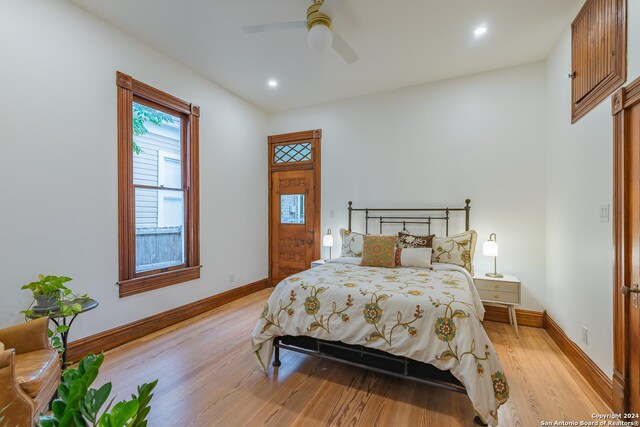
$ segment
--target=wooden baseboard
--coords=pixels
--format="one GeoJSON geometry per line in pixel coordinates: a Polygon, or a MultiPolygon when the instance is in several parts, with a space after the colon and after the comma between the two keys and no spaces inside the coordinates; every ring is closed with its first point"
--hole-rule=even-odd
{"type": "MultiPolygon", "coordinates": [[[[540,328],[544,328],[544,312],[516,309],[517,322],[519,326],[527,326],[540,328]]],[[[485,315],[484,320],[505,323],[509,323],[508,311],[507,307],[490,305],[485,305],[485,315]]]]}
{"type": "Polygon", "coordinates": [[[613,382],[588,356],[588,355],[571,340],[568,337],[555,321],[545,312],[544,321],[544,326],[546,331],[553,340],[608,406],[612,407],[613,387],[613,382]]]}
{"type": "Polygon", "coordinates": [[[89,353],[96,354],[116,347],[208,311],[268,287],[269,283],[268,279],[264,279],[197,301],[124,325],[90,336],[71,342],[67,349],[67,357],[69,361],[77,361],[89,353]]]}

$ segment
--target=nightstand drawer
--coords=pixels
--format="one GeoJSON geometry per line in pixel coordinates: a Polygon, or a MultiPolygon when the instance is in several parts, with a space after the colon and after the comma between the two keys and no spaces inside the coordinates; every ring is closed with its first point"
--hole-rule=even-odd
{"type": "Polygon", "coordinates": [[[507,292],[495,290],[478,289],[478,293],[483,301],[493,301],[509,303],[520,304],[519,295],[516,290],[516,292],[507,292]]]}
{"type": "Polygon", "coordinates": [[[475,285],[478,290],[506,292],[515,293],[519,293],[519,283],[511,282],[501,282],[488,280],[478,279],[474,280],[475,285]]]}

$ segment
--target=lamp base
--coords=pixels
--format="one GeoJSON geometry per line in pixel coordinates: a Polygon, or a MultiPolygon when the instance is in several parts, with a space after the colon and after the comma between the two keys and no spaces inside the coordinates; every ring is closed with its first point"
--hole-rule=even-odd
{"type": "Polygon", "coordinates": [[[497,273],[486,273],[485,275],[489,277],[500,278],[505,277],[501,274],[497,273]]]}

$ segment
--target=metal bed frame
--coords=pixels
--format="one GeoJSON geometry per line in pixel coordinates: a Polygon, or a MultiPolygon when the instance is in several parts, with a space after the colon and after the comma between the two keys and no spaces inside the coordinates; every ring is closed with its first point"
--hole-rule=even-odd
{"type": "MultiPolygon", "coordinates": [[[[328,341],[306,336],[293,336],[288,335],[274,338],[274,346],[275,350],[273,366],[277,367],[281,365],[280,356],[280,349],[292,351],[342,363],[367,370],[438,387],[460,393],[466,394],[466,388],[448,371],[442,371],[431,365],[404,357],[394,355],[380,350],[368,348],[360,345],[351,345],[340,342],[328,341]]],[[[406,231],[406,224],[421,224],[426,225],[430,235],[433,221],[444,221],[447,237],[449,233],[449,223],[452,213],[464,212],[465,218],[465,230],[469,231],[470,207],[471,200],[466,198],[464,207],[460,208],[354,208],[351,201],[348,202],[348,230],[351,231],[353,212],[364,212],[365,228],[365,234],[369,234],[369,221],[378,220],[380,235],[385,224],[401,224],[406,231]]],[[[476,423],[483,424],[477,416],[476,423]]]]}

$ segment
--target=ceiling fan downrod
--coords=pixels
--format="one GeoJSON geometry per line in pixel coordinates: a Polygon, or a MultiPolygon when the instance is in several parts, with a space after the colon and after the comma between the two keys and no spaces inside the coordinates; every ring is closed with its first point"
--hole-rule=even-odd
{"type": "Polygon", "coordinates": [[[330,17],[319,11],[325,0],[314,0],[312,5],[308,8],[307,13],[307,29],[309,30],[317,25],[323,25],[330,29],[332,28],[332,22],[330,17]]]}

